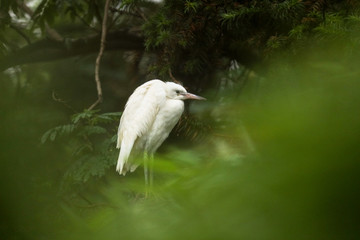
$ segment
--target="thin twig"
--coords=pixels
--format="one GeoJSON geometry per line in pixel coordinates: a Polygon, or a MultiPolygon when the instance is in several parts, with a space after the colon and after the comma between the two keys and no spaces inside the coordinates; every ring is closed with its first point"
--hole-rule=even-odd
{"type": "Polygon", "coordinates": [[[77,193],[80,198],[81,198],[90,205],[93,205],[93,203],[82,194],[81,193],[77,193]]]}
{"type": "Polygon", "coordinates": [[[98,33],[100,31],[94,27],[93,27],[88,23],[87,23],[85,19],[79,15],[75,10],[74,12],[75,16],[79,19],[80,19],[81,22],[92,30],[98,33]]]}
{"type": "Polygon", "coordinates": [[[138,6],[136,6],[135,9],[136,11],[146,23],[148,20],[147,18],[138,6]]]}
{"type": "MultiPolygon", "coordinates": [[[[47,22],[45,22],[45,29],[50,39],[60,42],[62,42],[64,39],[57,31],[49,26],[47,22]]],[[[30,8],[23,2],[19,0],[17,0],[17,5],[24,11],[32,18],[34,17],[34,13],[31,8],[30,8]]]]}
{"type": "Polygon", "coordinates": [[[64,41],[64,37],[63,37],[54,29],[49,26],[48,23],[45,23],[45,29],[50,39],[54,40],[58,42],[62,42],[64,41]]]}
{"type": "Polygon", "coordinates": [[[78,112],[68,104],[67,103],[67,102],[57,97],[55,91],[53,91],[52,94],[52,98],[53,100],[62,104],[66,107],[73,111],[74,113],[78,112]]]}
{"type": "Polygon", "coordinates": [[[100,79],[99,75],[100,63],[105,47],[106,36],[107,30],[107,25],[108,11],[110,3],[110,0],[106,0],[104,11],[104,15],[102,25],[102,32],[99,53],[96,60],[95,69],[95,79],[97,90],[98,99],[87,109],[91,110],[100,103],[101,103],[103,99],[102,96],[102,91],[100,79]]]}
{"type": "Polygon", "coordinates": [[[177,80],[172,74],[172,72],[170,68],[169,68],[168,72],[170,77],[174,82],[178,84],[183,85],[182,82],[177,80]]]}

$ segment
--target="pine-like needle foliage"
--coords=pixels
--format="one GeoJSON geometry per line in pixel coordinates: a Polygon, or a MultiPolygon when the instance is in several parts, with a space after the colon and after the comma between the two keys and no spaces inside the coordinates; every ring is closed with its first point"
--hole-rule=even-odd
{"type": "MultiPolygon", "coordinates": [[[[189,1],[165,1],[163,7],[144,25],[144,32],[146,39],[145,45],[148,50],[158,50],[158,60],[150,70],[161,76],[167,76],[169,68],[179,76],[183,78],[185,82],[191,82],[201,88],[211,85],[212,76],[215,69],[227,68],[232,60],[236,60],[248,68],[253,68],[259,64],[267,63],[271,58],[272,54],[302,40],[314,32],[319,32],[331,34],[331,26],[336,15],[343,19],[347,17],[356,18],[358,3],[354,1],[347,1],[343,3],[336,1],[301,1],[297,0],[265,1],[189,1]]],[[[335,32],[347,31],[341,23],[339,27],[344,29],[335,32]]]]}

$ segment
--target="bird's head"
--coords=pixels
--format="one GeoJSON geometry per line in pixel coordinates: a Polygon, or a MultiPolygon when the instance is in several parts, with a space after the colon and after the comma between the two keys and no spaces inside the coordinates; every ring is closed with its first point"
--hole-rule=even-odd
{"type": "Polygon", "coordinates": [[[166,85],[167,97],[171,99],[180,100],[192,99],[197,100],[207,100],[204,98],[191,93],[188,93],[184,87],[180,85],[173,82],[166,82],[166,85]]]}

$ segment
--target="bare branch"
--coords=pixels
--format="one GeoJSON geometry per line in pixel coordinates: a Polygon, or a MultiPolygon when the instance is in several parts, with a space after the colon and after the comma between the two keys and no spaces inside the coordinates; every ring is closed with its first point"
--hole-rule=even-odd
{"type": "Polygon", "coordinates": [[[73,111],[74,113],[78,112],[68,104],[67,103],[67,102],[57,97],[55,91],[52,91],[52,98],[53,100],[62,104],[66,107],[73,111]]]}
{"type": "Polygon", "coordinates": [[[102,95],[98,95],[98,99],[87,109],[90,110],[94,109],[94,107],[95,107],[100,103],[102,102],[102,95]]]}
{"type": "Polygon", "coordinates": [[[172,74],[171,68],[170,67],[168,72],[170,77],[173,81],[174,82],[178,84],[183,85],[182,82],[177,80],[172,74]]]}
{"type": "Polygon", "coordinates": [[[107,30],[107,23],[108,13],[110,2],[110,0],[106,0],[104,11],[104,15],[102,25],[102,32],[99,53],[96,60],[95,71],[95,79],[97,90],[98,99],[90,106],[88,110],[92,109],[97,105],[102,102],[103,98],[102,97],[102,91],[100,79],[99,74],[100,67],[100,63],[105,47],[106,36],[107,30]]]}
{"type": "MultiPolygon", "coordinates": [[[[75,39],[67,39],[66,42],[60,42],[54,41],[48,38],[36,41],[12,52],[7,55],[0,58],[0,72],[10,67],[25,64],[52,61],[77,56],[83,56],[94,53],[99,51],[99,45],[101,41],[101,35],[90,35],[75,39]]],[[[106,47],[105,51],[127,50],[144,51],[144,38],[135,34],[129,32],[125,30],[110,32],[107,35],[106,47]]]]}
{"type": "Polygon", "coordinates": [[[142,12],[140,8],[136,6],[136,11],[141,17],[146,23],[148,20],[144,13],[142,12]]]}
{"type": "Polygon", "coordinates": [[[96,32],[100,32],[98,29],[92,26],[88,23],[87,24],[86,20],[75,11],[74,12],[75,16],[79,19],[80,19],[81,22],[92,30],[96,32]]]}
{"type": "Polygon", "coordinates": [[[64,41],[64,39],[56,30],[52,28],[46,23],[45,24],[45,28],[47,33],[50,38],[56,41],[60,42],[64,41]]]}

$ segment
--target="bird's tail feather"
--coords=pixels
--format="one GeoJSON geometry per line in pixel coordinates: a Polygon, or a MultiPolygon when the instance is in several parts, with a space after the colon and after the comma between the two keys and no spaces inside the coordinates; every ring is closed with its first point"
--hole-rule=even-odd
{"type": "Polygon", "coordinates": [[[121,147],[117,163],[116,170],[120,174],[121,174],[125,175],[128,170],[129,169],[124,168],[124,167],[127,162],[133,146],[136,138],[136,136],[134,137],[130,137],[130,136],[125,139],[122,139],[121,143],[121,147]]]}

